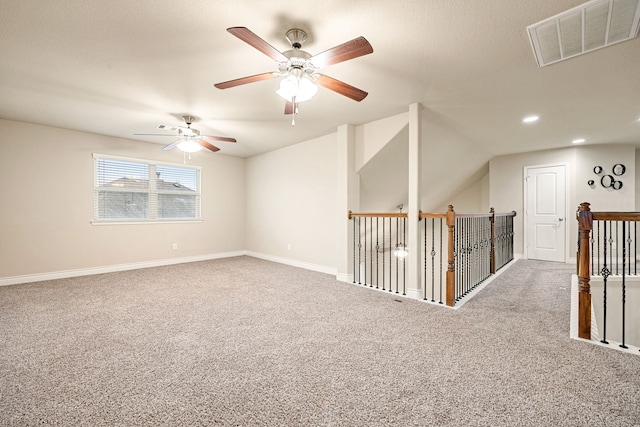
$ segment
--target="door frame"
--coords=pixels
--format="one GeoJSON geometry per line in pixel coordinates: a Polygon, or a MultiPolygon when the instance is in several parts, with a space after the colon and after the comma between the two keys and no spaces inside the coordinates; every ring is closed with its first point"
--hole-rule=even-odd
{"type": "Polygon", "coordinates": [[[534,165],[527,165],[523,167],[523,237],[523,258],[528,260],[528,214],[527,210],[528,184],[527,178],[529,170],[538,168],[563,166],[565,171],[565,215],[564,219],[565,223],[565,238],[564,263],[570,262],[571,257],[569,256],[570,246],[570,221],[569,217],[570,209],[570,167],[569,163],[563,162],[558,163],[554,163],[534,165]]]}

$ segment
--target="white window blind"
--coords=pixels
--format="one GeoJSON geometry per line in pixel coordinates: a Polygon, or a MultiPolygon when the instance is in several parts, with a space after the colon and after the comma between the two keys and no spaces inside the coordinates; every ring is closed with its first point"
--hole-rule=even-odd
{"type": "Polygon", "coordinates": [[[200,168],[196,167],[170,164],[141,160],[94,154],[95,169],[94,202],[94,222],[122,222],[137,221],[142,222],[165,221],[181,221],[200,220],[201,193],[200,184],[200,168]]]}

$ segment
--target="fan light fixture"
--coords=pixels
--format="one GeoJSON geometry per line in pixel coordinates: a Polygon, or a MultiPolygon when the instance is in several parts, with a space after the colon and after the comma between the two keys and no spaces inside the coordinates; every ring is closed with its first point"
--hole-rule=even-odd
{"type": "Polygon", "coordinates": [[[197,139],[187,136],[185,139],[178,143],[176,147],[182,151],[188,153],[192,153],[200,151],[203,147],[195,140],[197,139]]]}
{"type": "Polygon", "coordinates": [[[282,80],[279,89],[275,92],[287,101],[290,102],[303,102],[312,99],[316,94],[318,90],[318,87],[311,77],[307,75],[298,76],[297,73],[292,73],[282,80]]]}

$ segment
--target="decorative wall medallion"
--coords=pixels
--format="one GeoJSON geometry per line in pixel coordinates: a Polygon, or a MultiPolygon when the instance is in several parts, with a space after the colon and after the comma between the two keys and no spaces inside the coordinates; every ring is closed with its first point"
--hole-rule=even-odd
{"type": "Polygon", "coordinates": [[[612,184],[612,188],[615,190],[619,190],[623,185],[622,181],[614,181],[612,184]]]}
{"type": "Polygon", "coordinates": [[[603,169],[601,166],[595,166],[593,170],[595,174],[596,174],[600,175],[598,174],[602,173],[603,169]]]}

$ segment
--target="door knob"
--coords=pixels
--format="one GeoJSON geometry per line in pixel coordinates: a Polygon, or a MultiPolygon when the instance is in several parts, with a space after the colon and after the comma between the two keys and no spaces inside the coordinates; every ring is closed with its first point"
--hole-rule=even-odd
{"type": "Polygon", "coordinates": [[[558,218],[558,221],[563,221],[563,218],[558,218]]]}

